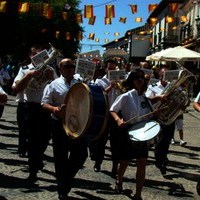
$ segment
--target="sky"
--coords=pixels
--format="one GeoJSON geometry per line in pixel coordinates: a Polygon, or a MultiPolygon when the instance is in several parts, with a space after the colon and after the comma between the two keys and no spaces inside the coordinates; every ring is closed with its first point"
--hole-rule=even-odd
{"type": "Polygon", "coordinates": [[[82,10],[82,15],[84,12],[84,5],[93,5],[94,16],[96,16],[96,20],[94,25],[88,25],[88,18],[83,18],[83,22],[81,25],[84,29],[84,37],[81,42],[82,49],[81,50],[82,53],[96,50],[100,50],[101,55],[105,50],[100,46],[106,44],[104,39],[108,39],[110,42],[116,39],[124,36],[127,31],[135,28],[144,25],[146,21],[150,14],[148,10],[148,4],[159,4],[162,0],[82,0],[78,9],[82,10]],[[105,9],[105,5],[115,5],[115,18],[112,18],[112,25],[104,25],[105,9]],[[95,38],[99,38],[99,43],[94,40],[88,39],[90,33],[95,33],[95,38]],[[137,13],[132,14],[130,5],[137,5],[137,13]],[[142,17],[143,21],[139,23],[134,21],[136,17],[142,17]],[[126,23],[119,22],[119,17],[126,17],[126,23]],[[118,37],[113,34],[116,32],[120,34],[118,37]]]}

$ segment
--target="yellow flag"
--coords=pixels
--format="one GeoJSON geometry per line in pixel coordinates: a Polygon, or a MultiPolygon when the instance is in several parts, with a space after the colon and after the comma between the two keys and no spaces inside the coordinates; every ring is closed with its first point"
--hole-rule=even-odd
{"type": "Polygon", "coordinates": [[[115,12],[114,5],[105,5],[105,17],[108,18],[114,18],[115,16],[115,12]]]}
{"type": "Polygon", "coordinates": [[[88,24],[93,25],[94,25],[96,18],[96,16],[89,18],[88,24]]]}
{"type": "Polygon", "coordinates": [[[113,24],[112,23],[112,22],[111,18],[106,18],[105,16],[105,25],[113,24]]]}
{"type": "Polygon", "coordinates": [[[29,6],[30,4],[26,2],[25,3],[19,2],[19,8],[18,9],[19,13],[27,13],[29,10],[29,6]]]}
{"type": "Polygon", "coordinates": [[[5,13],[7,10],[7,2],[5,1],[0,1],[0,12],[1,12],[5,13]]]}
{"type": "Polygon", "coordinates": [[[93,17],[93,5],[84,5],[84,18],[89,18],[93,17]]]}
{"type": "Polygon", "coordinates": [[[142,18],[138,17],[136,19],[135,17],[135,22],[142,22],[142,18]]]}

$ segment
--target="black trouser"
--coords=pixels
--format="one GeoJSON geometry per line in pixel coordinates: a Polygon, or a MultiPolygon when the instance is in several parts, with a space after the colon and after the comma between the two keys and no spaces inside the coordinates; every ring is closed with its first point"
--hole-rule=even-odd
{"type": "Polygon", "coordinates": [[[168,160],[167,156],[169,151],[169,147],[172,137],[173,139],[175,128],[175,122],[171,123],[173,124],[167,125],[161,125],[161,130],[160,137],[158,141],[155,146],[155,155],[156,163],[159,167],[160,166],[165,162],[169,161],[168,160]]]}
{"type": "Polygon", "coordinates": [[[18,130],[19,134],[18,139],[18,152],[21,154],[25,154],[27,152],[28,144],[28,134],[27,130],[28,126],[27,128],[26,114],[29,112],[27,104],[23,102],[19,102],[17,108],[17,116],[18,130]]]}
{"type": "Polygon", "coordinates": [[[45,110],[42,107],[39,103],[26,103],[28,113],[26,113],[25,119],[27,123],[28,141],[28,160],[29,168],[30,172],[37,173],[39,169],[41,169],[43,165],[42,160],[43,162],[43,156],[46,149],[49,143],[49,141],[51,137],[50,120],[50,114],[45,110]]]}
{"type": "Polygon", "coordinates": [[[2,117],[4,109],[4,105],[0,105],[0,119],[2,117]]]}
{"type": "Polygon", "coordinates": [[[53,148],[55,167],[56,176],[58,187],[58,194],[63,195],[67,195],[69,192],[71,190],[74,178],[79,169],[82,168],[82,167],[85,162],[88,155],[87,148],[87,143],[88,142],[83,139],[72,139],[68,136],[63,128],[62,121],[52,119],[52,132],[53,148]]]}
{"type": "Polygon", "coordinates": [[[117,136],[118,128],[116,123],[111,115],[110,114],[108,119],[107,126],[104,132],[101,137],[97,140],[96,140],[89,145],[91,159],[101,164],[103,161],[105,153],[105,148],[108,138],[109,135],[110,137],[111,156],[112,161],[115,163],[119,162],[118,161],[118,150],[119,152],[118,145],[118,138],[117,136]]]}

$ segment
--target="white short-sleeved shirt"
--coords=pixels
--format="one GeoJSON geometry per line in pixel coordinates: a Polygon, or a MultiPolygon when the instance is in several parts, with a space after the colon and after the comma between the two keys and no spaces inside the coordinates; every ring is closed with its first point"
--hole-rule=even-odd
{"type": "MultiPolygon", "coordinates": [[[[28,102],[41,103],[42,95],[43,97],[43,92],[44,88],[40,88],[36,90],[31,90],[27,88],[25,88],[25,89],[17,94],[16,99],[17,102],[28,102]]],[[[32,70],[34,70],[36,69],[32,63],[28,65],[20,68],[18,73],[14,80],[13,85],[14,86],[15,86],[17,81],[19,81],[28,73],[32,70]]],[[[54,69],[54,78],[57,78],[57,76],[54,69]]]]}
{"type": "Polygon", "coordinates": [[[72,85],[79,82],[77,79],[72,79],[72,80],[70,84],[67,83],[65,78],[61,75],[60,77],[54,80],[49,84],[46,87],[44,91],[44,92],[41,103],[42,103],[42,105],[47,103],[52,105],[55,106],[61,106],[64,102],[66,95],[72,85]]]}
{"type": "Polygon", "coordinates": [[[164,89],[171,83],[168,82],[165,88],[164,86],[163,88],[163,84],[162,86],[161,81],[158,82],[153,84],[151,84],[149,85],[145,93],[146,97],[153,97],[159,95],[161,95],[164,89]]]}
{"type": "MultiPolygon", "coordinates": [[[[103,88],[104,89],[105,89],[110,86],[111,82],[110,81],[107,77],[107,75],[103,76],[102,78],[98,79],[96,79],[95,84],[103,88]]],[[[112,88],[110,92],[106,95],[108,95],[108,101],[110,107],[112,104],[119,95],[120,94],[118,89],[112,88]]]]}
{"type": "Polygon", "coordinates": [[[194,101],[195,102],[200,103],[200,92],[199,92],[194,101]]]}
{"type": "MultiPolygon", "coordinates": [[[[141,116],[151,112],[151,106],[150,102],[146,99],[144,95],[138,96],[138,92],[134,89],[132,90],[120,95],[114,102],[110,108],[110,111],[113,111],[117,113],[118,113],[120,110],[123,117],[124,121],[127,121],[137,116],[141,116]]],[[[136,121],[134,120],[135,123],[137,120],[136,118],[136,121]]],[[[131,122],[129,123],[132,124],[133,122],[131,122]]],[[[142,119],[138,120],[138,121],[142,121],[140,120],[142,119]]]]}

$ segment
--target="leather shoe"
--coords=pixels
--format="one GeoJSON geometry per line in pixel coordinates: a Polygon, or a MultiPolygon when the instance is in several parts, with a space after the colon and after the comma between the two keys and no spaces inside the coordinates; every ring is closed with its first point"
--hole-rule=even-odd
{"type": "Polygon", "coordinates": [[[94,169],[95,172],[100,172],[101,168],[101,165],[96,163],[95,162],[94,169]]]}
{"type": "Polygon", "coordinates": [[[30,183],[33,184],[37,181],[38,177],[37,179],[37,173],[35,173],[31,172],[26,180],[30,183]]]}

